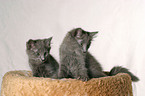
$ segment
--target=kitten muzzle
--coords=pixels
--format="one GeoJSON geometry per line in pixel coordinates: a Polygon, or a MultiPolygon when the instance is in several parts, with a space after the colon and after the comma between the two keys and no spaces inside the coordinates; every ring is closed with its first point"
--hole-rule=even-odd
{"type": "Polygon", "coordinates": [[[86,53],[87,51],[87,50],[86,46],[83,46],[83,53],[86,53]]]}

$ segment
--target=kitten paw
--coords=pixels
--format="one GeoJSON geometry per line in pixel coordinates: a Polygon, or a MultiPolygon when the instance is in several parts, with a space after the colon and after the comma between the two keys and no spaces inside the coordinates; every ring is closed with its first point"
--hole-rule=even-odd
{"type": "Polygon", "coordinates": [[[84,81],[84,82],[89,80],[91,78],[87,77],[81,77],[81,76],[76,79],[80,80],[84,81]]]}

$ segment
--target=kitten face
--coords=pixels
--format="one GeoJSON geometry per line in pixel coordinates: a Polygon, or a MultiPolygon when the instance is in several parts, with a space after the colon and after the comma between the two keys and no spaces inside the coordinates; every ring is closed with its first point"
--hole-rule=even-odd
{"type": "Polygon", "coordinates": [[[72,35],[81,47],[83,52],[86,53],[87,51],[90,46],[91,42],[94,37],[98,32],[89,32],[85,31],[80,28],[76,28],[72,33],[72,35]]]}
{"type": "Polygon", "coordinates": [[[26,44],[27,48],[27,53],[29,57],[29,59],[32,59],[37,63],[45,62],[46,61],[49,54],[49,52],[51,48],[51,45],[50,47],[52,37],[51,37],[47,39],[40,39],[34,40],[30,39],[26,44]]]}

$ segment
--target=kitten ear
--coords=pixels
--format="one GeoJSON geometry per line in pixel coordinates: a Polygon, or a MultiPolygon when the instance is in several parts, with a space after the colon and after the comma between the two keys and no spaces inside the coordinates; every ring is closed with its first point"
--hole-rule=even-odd
{"type": "Polygon", "coordinates": [[[44,41],[46,45],[46,46],[50,46],[52,38],[52,37],[49,38],[44,40],[44,41]]]}
{"type": "Polygon", "coordinates": [[[49,40],[50,41],[51,41],[53,37],[51,37],[47,39],[49,40]]]}
{"type": "Polygon", "coordinates": [[[98,33],[98,31],[96,32],[90,32],[90,36],[93,37],[98,33]]]}
{"type": "Polygon", "coordinates": [[[27,42],[27,47],[28,49],[32,49],[35,48],[35,41],[31,39],[27,42]]]}
{"type": "Polygon", "coordinates": [[[72,31],[72,36],[80,38],[83,34],[82,30],[83,31],[81,28],[77,28],[72,31]]]}
{"type": "Polygon", "coordinates": [[[80,38],[83,34],[82,29],[80,28],[76,30],[77,34],[76,32],[76,37],[80,38]]]}

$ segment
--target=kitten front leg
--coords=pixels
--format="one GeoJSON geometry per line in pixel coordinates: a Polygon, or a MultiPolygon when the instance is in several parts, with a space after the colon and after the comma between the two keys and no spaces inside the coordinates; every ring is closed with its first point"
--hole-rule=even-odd
{"type": "Polygon", "coordinates": [[[66,66],[62,65],[61,65],[58,72],[58,77],[59,79],[63,78],[67,78],[68,74],[67,75],[67,70],[66,66]]]}
{"type": "Polygon", "coordinates": [[[37,72],[33,72],[33,76],[36,77],[40,77],[39,73],[37,72]]]}
{"type": "Polygon", "coordinates": [[[88,81],[90,79],[88,75],[87,69],[85,68],[81,69],[83,68],[79,69],[76,71],[75,72],[75,79],[81,80],[84,81],[88,81]]]}

